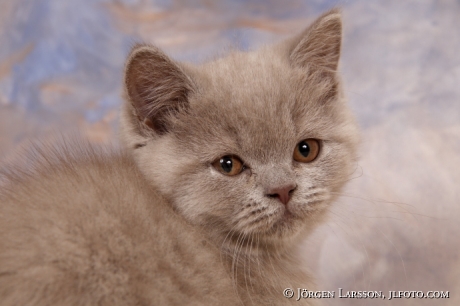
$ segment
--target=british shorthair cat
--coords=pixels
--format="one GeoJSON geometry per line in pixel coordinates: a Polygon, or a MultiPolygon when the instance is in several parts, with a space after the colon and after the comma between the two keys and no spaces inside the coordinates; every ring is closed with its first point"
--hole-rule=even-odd
{"type": "Polygon", "coordinates": [[[5,165],[2,170],[3,182],[0,188],[0,305],[253,305],[314,304],[312,299],[285,298],[284,288],[312,288],[313,279],[303,270],[298,245],[324,218],[329,207],[353,171],[357,141],[357,129],[342,92],[338,69],[341,44],[341,15],[336,9],[319,18],[301,34],[277,44],[249,52],[232,52],[225,57],[199,65],[175,62],[157,48],[149,45],[139,45],[133,48],[125,67],[125,101],[121,116],[122,149],[100,149],[80,141],[66,141],[54,146],[39,145],[35,149],[35,161],[27,166],[5,165]]]}

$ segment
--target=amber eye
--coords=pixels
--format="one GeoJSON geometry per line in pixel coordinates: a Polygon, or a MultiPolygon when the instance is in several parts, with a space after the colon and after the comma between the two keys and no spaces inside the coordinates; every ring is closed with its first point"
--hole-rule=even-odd
{"type": "Polygon", "coordinates": [[[319,141],[315,139],[307,139],[302,141],[296,146],[293,157],[296,161],[300,162],[307,163],[312,161],[318,156],[320,147],[319,145],[319,141]]]}
{"type": "Polygon", "coordinates": [[[233,176],[238,174],[241,173],[244,168],[242,161],[237,157],[232,155],[227,155],[222,157],[215,161],[212,165],[220,172],[226,175],[233,176]]]}

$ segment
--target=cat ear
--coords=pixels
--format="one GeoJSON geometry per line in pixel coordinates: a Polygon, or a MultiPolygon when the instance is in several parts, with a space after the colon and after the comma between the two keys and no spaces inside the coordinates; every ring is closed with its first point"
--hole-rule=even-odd
{"type": "Polygon", "coordinates": [[[291,46],[290,59],[292,64],[297,66],[304,67],[312,65],[333,72],[337,70],[338,63],[340,55],[342,31],[341,15],[339,9],[333,9],[320,17],[308,28],[296,38],[291,46]]]}
{"type": "Polygon", "coordinates": [[[192,89],[192,83],[189,77],[185,74],[181,68],[157,48],[149,45],[138,45],[133,48],[127,60],[125,71],[125,90],[127,97],[133,108],[133,112],[139,121],[137,126],[141,129],[150,129],[149,133],[153,132],[159,135],[166,133],[170,128],[171,115],[172,116],[188,105],[188,95],[192,89]]]}

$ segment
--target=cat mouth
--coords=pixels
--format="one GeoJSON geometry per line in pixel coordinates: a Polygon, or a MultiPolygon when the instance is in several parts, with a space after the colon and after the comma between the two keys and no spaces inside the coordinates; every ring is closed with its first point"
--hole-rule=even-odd
{"type": "Polygon", "coordinates": [[[275,230],[281,229],[279,228],[291,227],[293,224],[298,218],[291,210],[288,206],[285,206],[282,213],[280,213],[279,219],[275,221],[271,227],[275,230]]]}
{"type": "Polygon", "coordinates": [[[268,237],[272,236],[277,237],[293,234],[297,226],[299,220],[299,216],[297,216],[287,207],[285,207],[282,212],[279,212],[276,218],[274,218],[266,228],[265,233],[268,237]]]}
{"type": "Polygon", "coordinates": [[[292,223],[292,220],[296,218],[294,214],[285,206],[283,207],[279,207],[274,211],[269,213],[265,213],[265,209],[261,209],[258,214],[256,214],[246,223],[241,226],[250,232],[253,232],[261,234],[268,234],[276,232],[278,227],[281,225],[292,223]]]}
{"type": "Polygon", "coordinates": [[[292,212],[291,212],[289,208],[286,207],[284,210],[284,212],[282,216],[281,217],[280,221],[287,222],[291,222],[289,221],[295,218],[295,217],[292,212]]]}

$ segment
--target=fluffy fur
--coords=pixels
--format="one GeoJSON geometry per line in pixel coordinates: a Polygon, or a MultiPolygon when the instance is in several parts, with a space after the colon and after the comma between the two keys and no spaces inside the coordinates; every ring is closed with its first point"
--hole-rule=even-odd
{"type": "Polygon", "coordinates": [[[356,129],[342,93],[337,69],[341,39],[341,21],[339,12],[334,10],[325,14],[301,34],[277,45],[246,53],[238,52],[200,66],[175,62],[153,46],[141,45],[134,48],[127,61],[125,75],[126,102],[123,108],[121,124],[124,148],[121,152],[97,152],[86,144],[57,150],[44,149],[34,171],[27,173],[16,167],[7,167],[6,184],[0,191],[0,297],[4,305],[26,304],[47,305],[53,304],[152,305],[209,304],[280,305],[294,302],[283,297],[283,288],[311,288],[312,279],[303,271],[296,251],[300,241],[323,219],[326,209],[351,174],[355,155],[356,129]],[[293,161],[293,152],[298,143],[311,137],[321,141],[320,155],[311,164],[293,161]],[[236,176],[226,176],[214,168],[213,162],[225,155],[239,156],[246,169],[236,176]],[[286,205],[270,195],[272,188],[288,185],[295,186],[286,205]]]}

